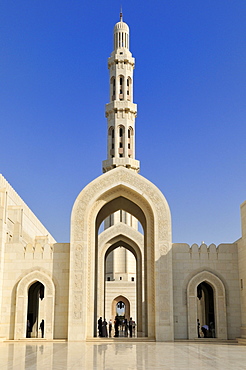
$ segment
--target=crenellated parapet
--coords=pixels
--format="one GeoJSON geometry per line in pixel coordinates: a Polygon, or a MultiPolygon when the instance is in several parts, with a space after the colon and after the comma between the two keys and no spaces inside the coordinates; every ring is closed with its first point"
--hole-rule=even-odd
{"type": "Polygon", "coordinates": [[[52,261],[54,258],[54,256],[59,254],[61,261],[63,252],[65,257],[69,251],[70,247],[69,243],[57,243],[53,244],[48,242],[47,237],[40,237],[40,236],[35,239],[34,243],[6,243],[5,248],[5,253],[6,261],[13,261],[17,260],[21,261],[26,260],[40,260],[38,261],[48,260],[52,261]]]}
{"type": "Polygon", "coordinates": [[[196,260],[200,259],[207,260],[211,259],[212,260],[221,259],[226,260],[230,260],[232,256],[230,255],[237,253],[237,247],[236,243],[226,244],[223,243],[216,246],[213,242],[209,245],[202,243],[199,245],[195,243],[191,245],[183,243],[174,243],[172,247],[173,255],[176,255],[185,259],[189,256],[190,259],[194,259],[196,260]]]}

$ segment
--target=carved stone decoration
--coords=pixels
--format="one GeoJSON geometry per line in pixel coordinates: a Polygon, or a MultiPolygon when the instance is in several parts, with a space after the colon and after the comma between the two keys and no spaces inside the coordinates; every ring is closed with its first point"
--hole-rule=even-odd
{"type": "Polygon", "coordinates": [[[225,287],[222,281],[214,274],[208,271],[202,271],[191,278],[190,282],[188,283],[187,290],[188,316],[188,331],[189,339],[193,339],[197,337],[197,287],[200,283],[205,282],[212,286],[214,293],[215,322],[217,338],[222,339],[227,339],[227,327],[226,304],[226,296],[225,287]]]}
{"type": "Polygon", "coordinates": [[[98,216],[104,207],[118,199],[126,200],[126,208],[131,202],[134,206],[133,217],[142,218],[141,222],[144,226],[144,255],[146,260],[144,273],[146,284],[146,305],[145,309],[148,313],[148,335],[155,337],[159,340],[169,340],[173,338],[172,316],[172,296],[171,292],[172,282],[172,263],[170,255],[171,243],[171,219],[169,207],[163,195],[156,186],[135,172],[122,167],[118,167],[102,175],[86,186],[78,196],[74,204],[71,219],[70,268],[69,325],[69,340],[84,340],[88,337],[92,337],[95,326],[95,316],[97,312],[96,306],[101,307],[100,297],[95,291],[95,286],[102,290],[102,275],[97,266],[102,263],[98,249],[98,243],[96,225],[98,216]],[[156,295],[169,302],[168,308],[165,307],[165,315],[171,329],[167,332],[156,320],[156,313],[163,310],[156,299],[156,295]],[[73,297],[75,289],[83,295],[83,305],[82,309],[86,310],[80,319],[79,308],[73,297]],[[167,266],[168,282],[170,288],[166,289],[160,281],[161,270],[155,265],[162,266],[167,266]],[[83,245],[83,259],[79,259],[78,245],[83,245]],[[163,260],[159,264],[159,259],[163,260]],[[166,259],[166,264],[162,263],[166,259]]]}
{"type": "Polygon", "coordinates": [[[55,291],[55,287],[53,282],[51,278],[43,272],[36,270],[31,272],[26,275],[18,282],[16,290],[16,301],[15,324],[15,328],[14,339],[26,338],[27,315],[28,301],[28,290],[30,286],[34,283],[38,281],[44,285],[45,289],[45,295],[47,298],[45,314],[44,316],[46,337],[48,339],[53,339],[54,313],[55,291]]]}

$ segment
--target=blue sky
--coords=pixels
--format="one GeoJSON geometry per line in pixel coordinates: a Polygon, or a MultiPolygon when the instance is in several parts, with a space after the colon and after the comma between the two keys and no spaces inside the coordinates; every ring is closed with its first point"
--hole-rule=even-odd
{"type": "Polygon", "coordinates": [[[173,242],[216,244],[235,241],[241,236],[240,217],[240,204],[246,200],[246,163],[245,158],[246,126],[246,66],[246,2],[241,0],[133,1],[74,1],[2,0],[0,4],[0,128],[0,171],[56,239],[60,242],[69,242],[70,217],[72,206],[78,194],[84,186],[102,173],[101,166],[106,156],[106,130],[105,105],[108,101],[109,91],[107,59],[112,51],[112,34],[114,25],[119,19],[119,10],[122,3],[124,19],[130,27],[130,49],[136,59],[136,67],[134,75],[134,102],[138,104],[138,115],[136,123],[136,157],[141,163],[141,174],[157,185],[166,197],[172,214],[173,242]]]}

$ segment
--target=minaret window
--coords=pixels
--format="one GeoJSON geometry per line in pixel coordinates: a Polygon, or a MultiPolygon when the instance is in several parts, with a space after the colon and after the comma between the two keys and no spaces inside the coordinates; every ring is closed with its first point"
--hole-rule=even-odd
{"type": "Polygon", "coordinates": [[[123,148],[123,145],[121,141],[119,144],[120,149],[121,148],[123,148]]]}
{"type": "Polygon", "coordinates": [[[115,77],[112,77],[111,80],[111,87],[110,85],[111,93],[111,99],[112,101],[115,100],[115,77]]]}
{"type": "Polygon", "coordinates": [[[133,128],[131,127],[129,127],[128,132],[128,153],[127,153],[129,158],[132,158],[133,152],[133,128]]]}
{"type": "Polygon", "coordinates": [[[131,98],[131,87],[132,81],[130,77],[128,77],[127,80],[127,100],[129,100],[130,102],[131,98]]]}
{"type": "Polygon", "coordinates": [[[122,137],[123,135],[123,128],[120,128],[119,131],[119,136],[122,137]]]}
{"type": "Polygon", "coordinates": [[[124,99],[123,90],[123,86],[124,80],[123,76],[120,76],[119,81],[119,100],[123,100],[124,99]]]}

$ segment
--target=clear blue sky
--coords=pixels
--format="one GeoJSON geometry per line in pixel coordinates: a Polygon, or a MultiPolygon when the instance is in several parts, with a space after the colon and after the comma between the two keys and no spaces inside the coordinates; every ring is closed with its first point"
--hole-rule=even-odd
{"type": "Polygon", "coordinates": [[[104,107],[108,101],[109,91],[107,60],[112,50],[112,34],[114,25],[119,19],[119,8],[123,6],[124,21],[130,26],[131,50],[136,60],[134,79],[134,102],[138,104],[138,115],[136,123],[136,157],[141,161],[141,174],[157,185],[164,194],[171,208],[173,233],[173,242],[218,244],[224,242],[233,242],[241,236],[240,217],[240,205],[246,198],[246,124],[246,1],[236,0],[119,1],[111,0],[98,1],[64,0],[41,1],[35,0],[2,0],[0,4],[0,151],[0,171],[56,239],[60,242],[69,242],[70,217],[72,206],[78,194],[86,184],[101,174],[102,160],[106,159],[106,123],[104,107]]]}

